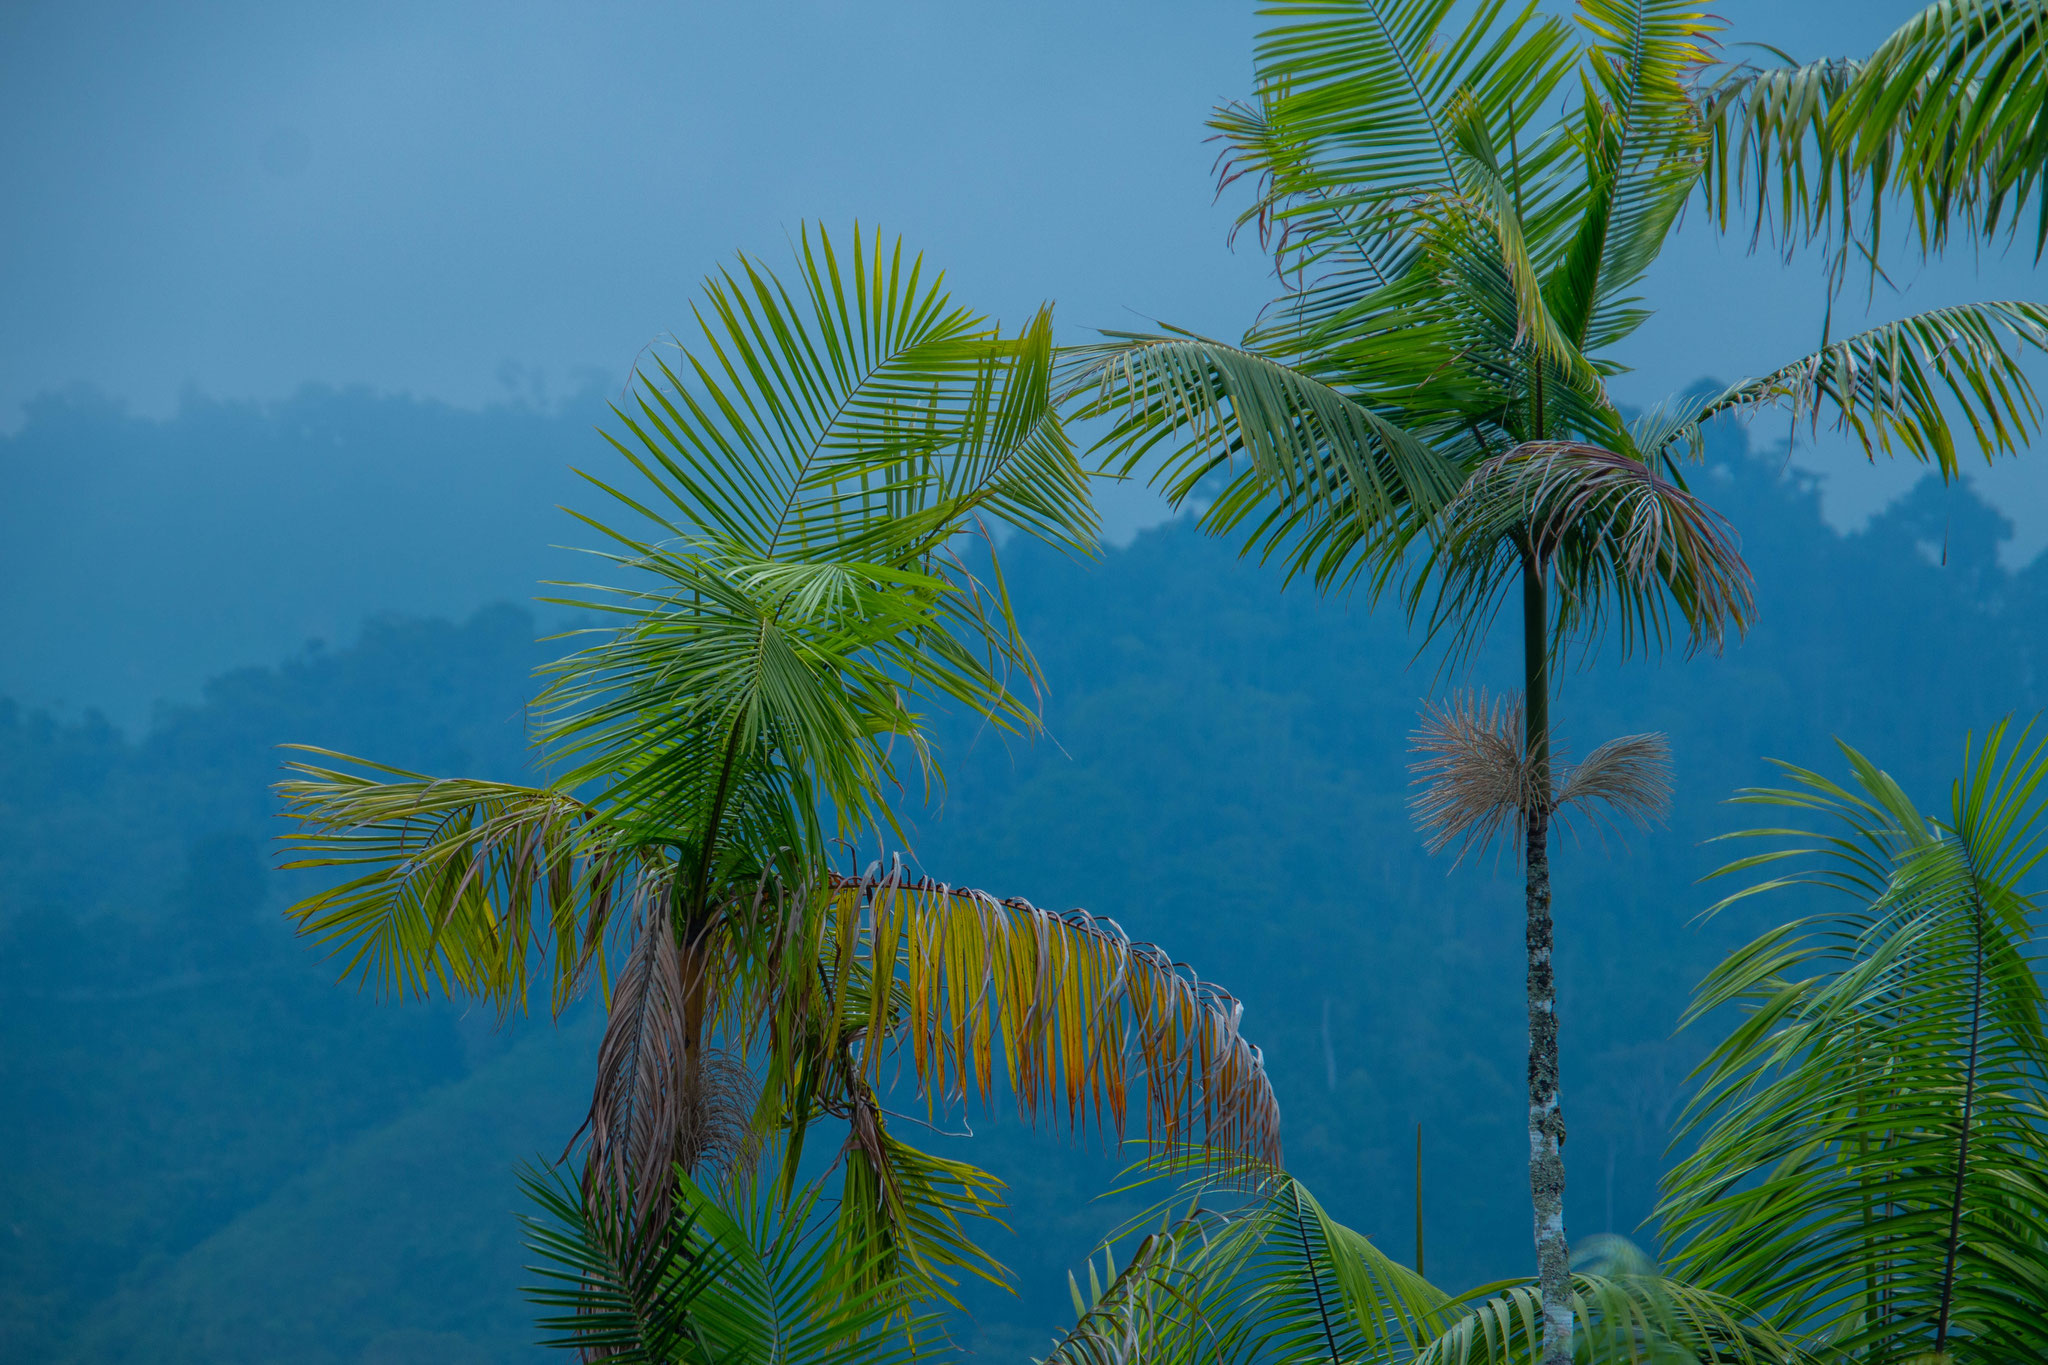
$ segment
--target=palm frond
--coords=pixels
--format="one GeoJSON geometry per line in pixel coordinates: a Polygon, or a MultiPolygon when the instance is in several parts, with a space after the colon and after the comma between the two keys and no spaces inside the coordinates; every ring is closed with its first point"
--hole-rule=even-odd
{"type": "Polygon", "coordinates": [[[1007,1289],[1009,1271],[975,1241],[969,1226],[980,1220],[1002,1227],[1004,1182],[973,1164],[924,1152],[891,1134],[874,1095],[856,1083],[849,1111],[849,1133],[838,1158],[843,1171],[837,1233],[850,1244],[874,1247],[874,1257],[857,1288],[860,1293],[880,1295],[898,1284],[907,1295],[962,1306],[954,1293],[963,1273],[1007,1289]]]}
{"type": "MultiPolygon", "coordinates": [[[[1619,1238],[1596,1239],[1578,1259],[1572,1277],[1572,1312],[1577,1323],[1574,1357],[1618,1365],[1806,1365],[1818,1362],[1736,1300],[1664,1275],[1647,1258],[1619,1238]]],[[[1531,1365],[1541,1357],[1542,1305],[1534,1284],[1511,1283],[1481,1287],[1459,1298],[1449,1326],[1414,1358],[1416,1365],[1531,1365]]]]}
{"type": "Polygon", "coordinates": [[[912,877],[898,864],[832,880],[838,917],[864,920],[871,982],[891,983],[896,1016],[886,1035],[871,1036],[864,1055],[871,1074],[879,1077],[894,1041],[907,1055],[928,1101],[959,1095],[990,1099],[1001,1076],[1025,1117],[1075,1129],[1093,1125],[1124,1136],[1132,1088],[1141,1087],[1145,1132],[1156,1141],[1278,1160],[1279,1109],[1259,1050],[1240,1033],[1242,1005],[1152,944],[1132,941],[1115,922],[1077,910],[1053,914],[1026,901],[912,877]]]}
{"type": "MultiPolygon", "coordinates": [[[[1801,64],[1782,57],[1776,66],[1736,66],[1721,77],[1715,102],[1718,168],[1712,189],[1724,224],[1747,190],[1755,194],[1755,228],[1774,227],[1786,245],[1818,237],[1874,253],[1882,241],[1887,200],[1903,199],[1922,252],[1939,252],[1955,230],[1988,240],[2019,231],[2029,198],[2037,199],[2048,140],[2048,9],[2038,0],[1935,0],[1900,26],[1865,60],[1832,59],[1801,64]]],[[[2048,243],[2048,200],[2036,203],[2035,255],[2048,243]]]]}
{"type": "Polygon", "coordinates": [[[2039,1294],[2048,1277],[2048,1156],[2048,1033],[2036,961],[2041,909],[2024,887],[2045,853],[2041,784],[2048,775],[2048,745],[2001,724],[1980,747],[1969,745],[1946,819],[1923,817],[1893,781],[1847,745],[1851,784],[1788,767],[1794,786],[1749,794],[1752,802],[1810,812],[1828,820],[1820,829],[1761,829],[1749,835],[1796,842],[1731,863],[1724,875],[1768,867],[1766,879],[1720,903],[1810,885],[1841,893],[1827,909],[1767,934],[1728,959],[1702,984],[1687,1022],[1729,1002],[1744,1012],[1704,1064],[1679,1137],[1696,1147],[1668,1175],[1660,1214],[1678,1247],[1677,1265],[1702,1283],[1744,1299],[1784,1328],[1861,1360],[1896,1361],[1944,1350],[1953,1361],[2006,1361],[2048,1354],[2039,1294]]]}
{"type": "Polygon", "coordinates": [[[1272,5],[1267,12],[1278,21],[1261,34],[1255,58],[1264,124],[1272,130],[1267,147],[1244,146],[1226,166],[1226,174],[1253,175],[1261,187],[1253,213],[1284,226],[1292,214],[1334,200],[1371,209],[1389,201],[1458,188],[1450,113],[1459,96],[1473,103],[1501,146],[1538,111],[1568,74],[1573,57],[1570,28],[1527,5],[1510,10],[1504,0],[1487,0],[1463,13],[1449,0],[1316,0],[1305,4],[1272,5]]]}
{"type": "Polygon", "coordinates": [[[1728,633],[1745,631],[1754,610],[1750,576],[1728,524],[1704,502],[1638,459],[1576,442],[1535,442],[1519,446],[1481,465],[1445,512],[1435,548],[1410,593],[1411,612],[1417,610],[1430,583],[1436,586],[1428,629],[1450,634],[1454,654],[1472,649],[1527,563],[1553,578],[1558,603],[1551,626],[1553,649],[1574,638],[1587,647],[1610,625],[1618,630],[1622,652],[1661,643],[1670,632],[1673,610],[1686,627],[1690,649],[1720,648],[1728,633]]]}
{"type": "Polygon", "coordinates": [[[1698,180],[1709,138],[1694,92],[1695,79],[1710,59],[1720,22],[1688,0],[1584,0],[1577,18],[1593,39],[1586,52],[1581,132],[1586,182],[1572,240],[1543,286],[1551,308],[1574,345],[1588,351],[1616,343],[1645,316],[1624,293],[1647,272],[1698,180]]]}
{"type": "Polygon", "coordinates": [[[708,1362],[715,1358],[697,1310],[727,1269],[727,1258],[698,1225],[695,1208],[679,1208],[654,1239],[633,1230],[621,1205],[588,1206],[577,1189],[544,1170],[528,1169],[521,1172],[523,1190],[540,1213],[524,1216],[529,1247],[544,1263],[529,1270],[540,1278],[524,1292],[538,1307],[555,1312],[538,1320],[545,1346],[574,1349],[585,1359],[602,1359],[624,1365],[672,1365],[676,1362],[708,1362]]]}
{"type": "Polygon", "coordinates": [[[612,993],[585,1128],[585,1187],[588,1197],[603,1195],[627,1208],[642,1225],[666,1222],[670,1184],[645,1174],[678,1169],[698,1177],[727,1182],[751,1170],[762,1140],[752,1123],[756,1100],[754,1083],[741,1057],[709,1046],[707,1039],[720,1022],[721,1006],[739,971],[719,933],[705,931],[682,943],[674,927],[674,870],[647,894],[629,954],[612,993]]]}
{"type": "Polygon", "coordinates": [[[818,1216],[815,1188],[794,1201],[777,1201],[742,1182],[721,1199],[679,1172],[671,1213],[656,1238],[630,1231],[611,1205],[594,1208],[557,1178],[529,1171],[523,1181],[541,1216],[527,1218],[529,1245],[545,1263],[532,1269],[541,1280],[525,1292],[535,1303],[558,1314],[540,1320],[542,1331],[557,1333],[542,1344],[580,1351],[585,1359],[688,1365],[904,1365],[918,1357],[917,1334],[930,1320],[902,1315],[896,1293],[871,1296],[855,1292],[870,1264],[868,1247],[844,1241],[830,1220],[818,1216]]]}
{"type": "Polygon", "coordinates": [[[278,789],[295,830],[284,839],[286,869],[341,868],[350,879],[300,900],[287,912],[305,933],[343,960],[343,973],[386,995],[417,999],[436,990],[482,998],[507,1011],[525,1008],[534,955],[553,965],[552,1004],[557,1011],[566,1006],[598,962],[616,911],[630,900],[650,865],[648,852],[621,843],[597,821],[595,808],[562,789],[477,781],[435,779],[308,746],[287,746],[356,770],[293,761],[278,789]]]}
{"type": "Polygon", "coordinates": [[[1112,1268],[1114,1243],[1139,1237],[1123,1269],[1101,1286],[1091,1271],[1091,1293],[1084,1299],[1076,1287],[1077,1323],[1044,1363],[1138,1361],[1196,1365],[1252,1365],[1256,1362],[1408,1362],[1441,1332],[1450,1318],[1451,1299],[1414,1272],[1389,1259],[1366,1237],[1334,1220],[1306,1187],[1285,1172],[1255,1161],[1227,1160],[1220,1165],[1191,1153],[1155,1152],[1136,1168],[1143,1181],[1174,1180],[1176,1188],[1163,1202],[1128,1222],[1100,1250],[1112,1268]]]}
{"type": "Polygon", "coordinates": [[[1953,408],[1967,421],[1985,460],[2020,449],[2040,427],[2042,410],[2024,363],[2028,352],[2048,352],[2048,306],[2016,301],[1979,303],[1938,309],[1868,329],[1763,376],[1737,383],[1702,407],[1698,419],[1780,405],[1817,430],[1823,415],[1832,416],[1834,429],[1851,431],[1871,458],[1899,447],[1916,459],[1936,466],[1945,478],[1954,478],[1960,468],[1947,410],[1953,408]]]}
{"type": "Polygon", "coordinates": [[[695,338],[639,380],[634,410],[618,412],[627,434],[609,438],[640,481],[594,480],[624,517],[583,519],[616,547],[601,557],[639,585],[582,584],[566,603],[617,623],[586,632],[596,643],[556,666],[544,736],[571,785],[596,784],[611,814],[700,846],[713,814],[738,820],[744,844],[817,858],[824,835],[814,811],[828,807],[853,834],[892,829],[883,791],[897,782],[891,752],[909,752],[928,783],[938,776],[911,706],[938,697],[973,707],[1004,728],[1032,729],[1038,674],[994,572],[984,582],[957,553],[956,538],[986,523],[1012,526],[1070,551],[1088,552],[1097,528],[1088,485],[1054,400],[1051,314],[1041,308],[1014,337],[954,305],[917,256],[857,229],[844,259],[827,234],[804,230],[793,289],[751,258],[707,281],[695,338]]]}
{"type": "Polygon", "coordinates": [[[633,411],[617,413],[630,439],[607,438],[648,483],[645,498],[591,480],[670,538],[730,540],[764,558],[867,558],[882,527],[920,521],[923,545],[939,544],[963,512],[980,508],[1079,549],[1092,543],[1094,523],[1085,478],[1063,445],[1048,398],[1052,324],[1042,309],[1014,339],[949,299],[939,278],[896,242],[856,230],[843,261],[828,234],[805,228],[798,242],[796,291],[751,257],[705,281],[696,338],[639,380],[633,411]]]}
{"type": "Polygon", "coordinates": [[[1083,399],[1082,416],[1112,415],[1116,423],[1101,445],[1106,466],[1126,477],[1149,461],[1151,482],[1177,506],[1202,495],[1212,474],[1228,477],[1203,513],[1203,527],[1215,534],[1235,534],[1249,522],[1247,542],[1263,556],[1284,554],[1295,571],[1316,564],[1319,577],[1329,577],[1362,546],[1375,544],[1405,521],[1429,516],[1458,487],[1457,471],[1423,441],[1337,389],[1266,355],[1191,335],[1111,334],[1112,342],[1069,350],[1067,390],[1083,399]]]}

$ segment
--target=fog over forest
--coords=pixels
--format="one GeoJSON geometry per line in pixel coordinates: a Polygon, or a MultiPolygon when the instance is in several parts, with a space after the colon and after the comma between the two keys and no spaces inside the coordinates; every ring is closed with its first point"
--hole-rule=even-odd
{"type": "Polygon", "coordinates": [[[71,1365],[448,1365],[602,1359],[621,1365],[2013,1365],[2048,1345],[2048,0],[1033,0],[699,0],[9,3],[0,16],[0,1035],[0,1359],[71,1365]]]}
{"type": "MultiPolygon", "coordinates": [[[[317,502],[250,536],[150,568],[186,524],[221,525],[220,488],[167,486],[103,510],[99,540],[135,555],[74,598],[129,581],[138,615],[203,581],[219,590],[223,613],[186,646],[141,623],[82,646],[193,669],[235,631],[280,642],[273,659],[211,676],[196,701],[165,706],[144,726],[11,701],[0,712],[0,964],[10,1234],[4,1245],[10,1356],[83,1360],[501,1361],[531,1350],[513,1177],[518,1162],[553,1158],[580,1115],[597,1032],[589,1008],[500,1030],[487,1007],[387,1006],[333,983],[336,965],[291,937],[276,913],[307,882],[269,872],[281,742],[312,743],[430,773],[520,776],[530,670],[556,653],[518,599],[461,616],[340,614],[383,581],[373,556],[330,580],[321,641],[284,646],[312,592],[286,568],[317,502]]],[[[1336,1212],[1396,1256],[1411,1250],[1413,1124],[1422,1124],[1431,1273],[1464,1283],[1514,1273],[1527,1219],[1520,1124],[1520,914],[1512,866],[1425,858],[1408,817],[1408,728],[1438,668],[1393,613],[1317,598],[1174,521],[1085,566],[1022,549],[1007,571],[1048,680],[1048,739],[1019,746],[960,719],[941,727],[951,789],[915,827],[917,858],[935,877],[1110,915],[1238,994],[1279,1087],[1289,1161],[1336,1212]]],[[[1692,984],[1766,912],[1695,925],[1719,853],[1701,842],[1746,822],[1722,803],[1739,787],[1770,779],[1767,757],[1834,770],[1836,736],[1865,748],[1929,803],[1940,799],[1965,731],[2043,705],[2048,569],[2008,573],[1995,558],[2006,525],[1967,493],[1928,484],[1853,536],[1824,525],[1813,484],[1722,429],[1701,478],[1739,529],[1761,586],[1757,629],[1723,657],[1603,664],[1565,677],[1559,725],[1575,747],[1650,727],[1672,735],[1679,793],[1667,828],[1564,843],[1558,902],[1574,1230],[1642,1233],[1678,1088],[1704,1040],[1671,1032],[1692,984]]],[[[605,455],[581,413],[459,412],[406,400],[318,392],[268,408],[200,408],[164,423],[54,402],[4,447],[12,469],[136,468],[205,443],[222,470],[253,470],[287,452],[373,451],[393,469],[433,465],[450,498],[477,466],[605,455]]],[[[1066,1310],[1065,1275],[1132,1198],[1096,1203],[1121,1163],[1100,1142],[1034,1134],[999,1116],[972,1119],[975,1157],[1009,1181],[1013,1237],[997,1239],[1020,1292],[976,1296],[976,1343],[1014,1357],[1041,1350],[1066,1310]]],[[[437,544],[445,602],[535,567],[540,555],[461,563],[462,552],[540,530],[530,490],[513,486],[457,538],[392,532],[392,554],[413,566],[437,544]]],[[[1474,682],[1509,673],[1500,650],[1473,665],[1474,682]]]]}

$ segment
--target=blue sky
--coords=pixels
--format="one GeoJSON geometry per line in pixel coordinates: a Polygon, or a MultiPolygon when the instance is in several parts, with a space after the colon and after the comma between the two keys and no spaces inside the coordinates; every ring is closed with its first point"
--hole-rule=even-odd
{"type": "MultiPolygon", "coordinates": [[[[680,323],[699,276],[740,247],[775,257],[802,220],[875,222],[905,234],[947,268],[961,297],[1005,317],[1054,298],[1067,334],[1154,317],[1228,335],[1268,296],[1264,264],[1249,243],[1226,247],[1229,206],[1214,203],[1201,121],[1211,104],[1247,91],[1254,15],[1246,4],[657,3],[640,0],[161,5],[16,1],[0,9],[0,172],[11,189],[0,248],[0,431],[34,393],[86,381],[147,413],[168,412],[187,388],[222,397],[278,397],[311,380],[419,393],[467,405],[560,392],[591,375],[615,383],[644,344],[680,323]]],[[[1753,372],[1800,353],[1817,331],[1822,292],[1812,268],[1760,259],[1692,224],[1649,282],[1662,314],[1642,333],[1622,398],[1648,402],[1699,377],[1753,372]]],[[[1803,55],[1864,52],[1916,6],[1903,0],[1721,0],[1732,40],[1770,41],[1803,55]]],[[[2039,296],[2041,278],[2027,261],[1957,262],[1904,273],[1912,289],[1880,313],[1982,295],[2039,296]]],[[[1838,451],[1795,456],[1827,471],[1831,514],[1848,525],[1912,482],[1912,470],[1845,469],[1838,451]]],[[[2021,523],[2012,558],[2048,543],[2048,475],[2015,465],[1983,485],[2021,523]]]]}

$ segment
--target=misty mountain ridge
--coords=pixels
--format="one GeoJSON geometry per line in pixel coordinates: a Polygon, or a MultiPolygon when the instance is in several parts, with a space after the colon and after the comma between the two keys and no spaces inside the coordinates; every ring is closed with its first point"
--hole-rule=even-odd
{"type": "MultiPolygon", "coordinates": [[[[589,577],[591,560],[558,547],[592,545],[594,533],[558,508],[600,511],[607,498],[572,471],[604,472],[619,462],[594,428],[618,426],[608,408],[620,391],[593,379],[552,399],[507,370],[508,401],[476,410],[408,395],[311,385],[277,402],[217,400],[191,390],[170,418],[141,418],[87,385],[43,395],[26,406],[22,428],[0,438],[0,582],[41,584],[40,591],[0,595],[0,635],[16,645],[0,657],[0,696],[69,716],[96,709],[139,734],[161,703],[192,702],[206,680],[233,666],[269,663],[316,641],[331,649],[353,639],[360,622],[384,612],[461,617],[491,602],[531,600],[544,580],[589,577]]],[[[1161,515],[1147,494],[1118,486],[1103,490],[1114,544],[1161,515]]],[[[1948,537],[1922,505],[1923,552],[1938,560],[1948,537]]],[[[1957,489],[1922,494],[1969,518],[1969,494],[1957,489]]],[[[2004,541],[2009,527],[1973,530],[2004,541]]],[[[550,608],[536,608],[548,626],[562,618],[550,608]]]]}
{"type": "MultiPolygon", "coordinates": [[[[313,882],[270,871],[279,742],[309,742],[430,773],[522,777],[532,668],[552,655],[528,610],[499,605],[449,620],[375,616],[348,645],[278,647],[282,662],[220,671],[207,655],[237,630],[289,629],[300,600],[340,604],[443,564],[425,592],[491,594],[492,575],[524,573],[517,536],[544,543],[543,462],[592,449],[591,414],[463,414],[429,404],[329,392],[268,409],[205,409],[188,429],[71,408],[26,427],[5,468],[101,431],[138,470],[238,432],[262,438],[227,462],[252,479],[278,450],[298,450],[274,526],[247,488],[231,517],[164,469],[107,497],[101,543],[163,555],[207,516],[262,522],[255,539],[213,542],[193,581],[230,582],[275,566],[262,614],[215,620],[172,570],[95,563],[65,594],[130,585],[95,650],[215,675],[142,731],[0,703],[0,1080],[15,1099],[0,1122],[10,1162],[0,1194],[0,1355],[33,1359],[437,1362],[515,1359],[533,1338],[521,1283],[514,1164],[554,1153],[581,1115],[595,1036],[589,1010],[500,1032],[487,1013],[444,1004],[384,1005],[333,982],[338,966],[290,937],[276,912],[313,882]],[[384,487],[413,478],[408,524],[363,565],[330,564],[375,480],[322,480],[315,453],[376,449],[384,487]],[[405,471],[452,431],[466,443],[441,471],[405,471]],[[505,495],[472,486],[495,470],[533,482],[505,495]]],[[[914,821],[915,855],[933,876],[1111,916],[1239,995],[1276,1080],[1290,1165],[1346,1220],[1408,1259],[1413,1125],[1424,1126],[1431,1272],[1450,1283],[1516,1272],[1525,1254],[1521,909],[1512,870],[1426,858],[1410,822],[1407,738],[1423,695],[1451,681],[1506,685],[1505,644],[1443,680],[1395,614],[1292,589],[1177,521],[1083,565],[1016,543],[1005,562],[1022,621],[1048,676],[1051,742],[1003,744],[968,716],[939,727],[950,779],[943,807],[914,821]]],[[[1635,1231],[1650,1208],[1670,1111],[1702,1040],[1670,1035],[1688,991],[1709,964],[1783,906],[1694,927],[1718,853],[1701,841],[1745,822],[1721,803],[1735,788],[1770,779],[1769,755],[1835,772],[1838,733],[1932,802],[1957,766],[1963,732],[2042,705],[2048,568],[2001,569],[2002,519],[1968,494],[1927,486],[1850,537],[1825,528],[1814,487],[1720,431],[1699,482],[1736,523],[1759,582],[1759,625],[1724,657],[1602,663],[1566,677],[1558,721],[1576,749],[1649,728],[1672,736],[1680,787],[1668,828],[1560,847],[1557,898],[1572,1232],[1635,1231]]],[[[1008,1179],[1016,1237],[994,1239],[1021,1296],[978,1295],[975,1344],[989,1355],[1039,1349],[1067,1313],[1064,1274],[1130,1203],[1091,1204],[1118,1164],[1100,1140],[1067,1143],[1000,1114],[973,1118],[976,1139],[943,1145],[1008,1179]]],[[[17,642],[83,605],[10,604],[17,642]]],[[[86,506],[92,480],[51,467],[42,486],[86,506]]]]}

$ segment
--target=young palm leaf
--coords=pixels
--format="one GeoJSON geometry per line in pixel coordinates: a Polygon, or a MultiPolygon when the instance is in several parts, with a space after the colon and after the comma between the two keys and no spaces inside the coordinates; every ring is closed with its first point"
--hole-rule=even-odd
{"type": "Polygon", "coordinates": [[[1769,876],[1713,907],[1805,887],[1830,895],[1833,905],[1769,932],[1731,956],[1701,984],[1688,1023],[1731,1003],[1744,1013],[1704,1064],[1679,1138],[1696,1146],[1668,1175],[1661,1212],[1683,1272],[1755,1306],[1786,1330],[1861,1362],[2000,1362],[2048,1357],[2048,1127],[2048,1034],[2034,950],[2042,930],[2041,905],[2027,889],[2048,846],[2041,782],[2048,776],[2048,744],[2002,724],[1967,750],[1946,818],[1924,817],[1892,779],[1847,745],[1849,784],[1787,765],[1791,787],[1745,792],[1738,800],[1822,818],[1819,827],[1763,828],[1742,835],[1792,843],[1731,862],[1718,876],[1767,869],[1769,876]]]}

